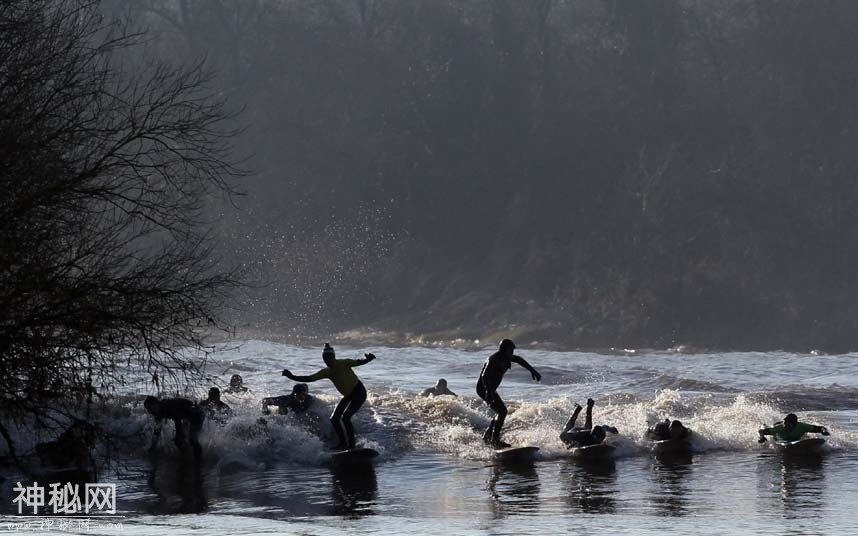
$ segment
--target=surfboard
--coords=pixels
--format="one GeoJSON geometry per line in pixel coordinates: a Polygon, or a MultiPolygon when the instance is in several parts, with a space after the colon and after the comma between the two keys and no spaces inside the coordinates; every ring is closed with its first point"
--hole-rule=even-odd
{"type": "Polygon", "coordinates": [[[677,438],[679,439],[654,440],[652,450],[656,456],[670,456],[689,455],[691,452],[691,441],[687,438],[677,438]]]}
{"type": "Polygon", "coordinates": [[[609,460],[613,458],[616,447],[613,445],[604,442],[598,444],[581,447],[575,447],[569,450],[574,458],[582,460],[609,460]]]}
{"type": "Polygon", "coordinates": [[[520,461],[531,460],[539,450],[539,448],[534,446],[522,446],[520,447],[510,447],[494,450],[494,455],[497,460],[504,461],[508,461],[515,460],[520,461]]]}
{"type": "Polygon", "coordinates": [[[331,461],[334,463],[344,463],[367,462],[378,456],[379,454],[376,450],[369,448],[362,447],[341,451],[337,451],[331,454],[331,461]]]}
{"type": "Polygon", "coordinates": [[[777,449],[786,454],[794,455],[809,454],[817,454],[821,451],[822,447],[825,443],[825,440],[821,438],[806,438],[794,441],[786,441],[776,440],[774,443],[777,449]]]}

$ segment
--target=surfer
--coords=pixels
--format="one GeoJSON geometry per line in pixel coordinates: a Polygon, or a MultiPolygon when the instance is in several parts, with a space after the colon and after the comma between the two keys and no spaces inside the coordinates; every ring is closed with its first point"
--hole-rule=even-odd
{"type": "Polygon", "coordinates": [[[376,356],[371,353],[365,354],[365,359],[336,359],[334,349],[326,342],[322,356],[326,367],[309,376],[294,375],[286,368],[281,374],[297,382],[311,382],[325,378],[329,379],[343,396],[342,400],[338,403],[330,419],[339,441],[333,450],[349,450],[355,448],[355,436],[351,418],[360,408],[368,396],[365,387],[354,372],[353,367],[361,366],[374,360],[376,356]]]}
{"type": "Polygon", "coordinates": [[[584,427],[576,427],[575,424],[582,409],[580,405],[576,404],[573,414],[567,422],[559,437],[568,448],[588,446],[599,444],[605,440],[607,431],[616,434],[619,432],[615,427],[604,425],[592,427],[592,410],[595,404],[594,399],[587,399],[587,409],[584,427]]]}
{"type": "Polygon", "coordinates": [[[422,397],[435,396],[439,396],[448,395],[456,397],[459,396],[448,388],[446,379],[442,378],[439,379],[434,387],[428,388],[421,392],[420,395],[422,397]]]}
{"type": "Polygon", "coordinates": [[[763,443],[767,441],[765,435],[771,435],[778,441],[798,441],[807,433],[818,433],[825,436],[831,435],[825,427],[799,422],[795,414],[791,413],[786,416],[782,422],[777,423],[770,428],[764,428],[759,430],[759,443],[763,443]]]}
{"type": "Polygon", "coordinates": [[[684,439],[690,437],[691,430],[686,427],[678,420],[665,419],[647,430],[646,437],[651,440],[656,441],[661,441],[671,439],[684,439]]]}
{"type": "Polygon", "coordinates": [[[204,410],[207,416],[208,417],[222,424],[233,414],[232,409],[225,403],[221,399],[221,394],[220,389],[216,387],[212,387],[209,391],[207,399],[200,402],[199,407],[204,410]]]}
{"type": "Polygon", "coordinates": [[[156,420],[152,443],[149,449],[150,453],[155,451],[161,432],[163,419],[172,419],[175,426],[174,442],[178,448],[185,444],[185,434],[184,427],[186,423],[189,428],[189,439],[193,449],[195,457],[199,459],[201,455],[201,447],[198,439],[205,417],[204,411],[198,406],[189,400],[182,398],[176,398],[160,400],[153,396],[147,396],[144,402],[144,407],[156,420]]]}
{"type": "Polygon", "coordinates": [[[247,392],[248,388],[243,385],[243,378],[238,374],[233,374],[230,379],[229,388],[227,389],[227,393],[232,394],[243,394],[247,392]]]}
{"type": "Polygon", "coordinates": [[[290,410],[297,414],[306,412],[314,401],[314,397],[308,394],[308,387],[306,383],[298,383],[293,386],[292,394],[273,397],[267,397],[262,400],[262,410],[265,415],[270,414],[269,406],[278,406],[278,414],[282,415],[286,415],[290,410]]]}
{"type": "Polygon", "coordinates": [[[541,381],[541,375],[524,359],[514,354],[515,344],[509,339],[502,339],[498,351],[492,354],[486,361],[480,373],[476,388],[477,393],[481,399],[485,401],[496,414],[484,434],[483,440],[495,448],[505,448],[511,446],[500,440],[501,430],[508,412],[506,407],[497,390],[505,374],[511,367],[511,363],[516,363],[528,370],[535,381],[541,381]]]}

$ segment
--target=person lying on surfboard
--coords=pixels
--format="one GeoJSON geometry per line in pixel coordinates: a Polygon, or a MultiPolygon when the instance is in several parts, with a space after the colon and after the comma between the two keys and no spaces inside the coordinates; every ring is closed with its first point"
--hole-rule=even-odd
{"type": "Polygon", "coordinates": [[[577,403],[573,414],[567,422],[559,437],[568,448],[588,446],[602,443],[605,440],[607,431],[617,435],[618,431],[615,427],[604,425],[592,427],[592,409],[595,403],[593,399],[587,399],[587,409],[584,427],[576,427],[575,424],[582,409],[577,403]]]}
{"type": "Polygon", "coordinates": [[[673,439],[684,439],[690,437],[691,430],[686,427],[678,420],[665,419],[649,429],[646,434],[647,438],[654,441],[659,441],[673,439]]]}
{"type": "Polygon", "coordinates": [[[278,414],[285,415],[291,410],[294,414],[300,414],[306,412],[315,399],[308,393],[309,389],[306,383],[298,383],[293,386],[292,394],[273,397],[267,397],[262,400],[262,410],[265,415],[270,414],[269,406],[274,406],[278,407],[278,414]]]}
{"type": "Polygon", "coordinates": [[[455,397],[459,396],[448,388],[446,379],[442,378],[439,379],[434,387],[426,389],[420,393],[421,397],[449,395],[455,397]]]}
{"type": "Polygon", "coordinates": [[[333,450],[348,450],[356,448],[354,430],[350,419],[360,408],[366,400],[367,394],[364,386],[352,369],[370,362],[377,357],[371,353],[365,354],[365,359],[336,359],[334,349],[326,342],[322,355],[326,367],[311,375],[307,376],[294,375],[287,369],[283,370],[282,375],[299,382],[312,382],[325,378],[329,379],[344,397],[337,405],[330,418],[332,424],[339,441],[333,450]]]}
{"type": "Polygon", "coordinates": [[[476,388],[477,395],[487,403],[496,414],[484,434],[483,441],[495,448],[506,448],[511,446],[500,440],[501,430],[508,412],[506,407],[497,390],[505,374],[511,367],[511,363],[516,363],[528,370],[535,381],[541,381],[541,375],[524,359],[514,354],[515,344],[509,339],[503,339],[499,345],[499,350],[490,356],[486,361],[480,373],[476,388]]]}
{"type": "Polygon", "coordinates": [[[830,435],[828,431],[825,427],[799,422],[795,414],[791,413],[786,416],[782,422],[777,423],[770,428],[764,428],[759,430],[759,443],[766,443],[765,435],[770,435],[774,437],[776,441],[798,441],[807,433],[818,433],[826,436],[830,435]]]}

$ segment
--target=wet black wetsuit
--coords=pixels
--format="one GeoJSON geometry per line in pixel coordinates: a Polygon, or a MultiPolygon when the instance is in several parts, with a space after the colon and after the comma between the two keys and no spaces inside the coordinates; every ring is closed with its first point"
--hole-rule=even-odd
{"type": "Polygon", "coordinates": [[[277,406],[279,414],[285,415],[290,410],[296,413],[302,413],[307,411],[315,399],[310,395],[305,395],[302,401],[293,393],[287,395],[265,398],[262,403],[264,408],[267,409],[267,406],[277,406]]]}
{"type": "MultiPolygon", "coordinates": [[[[575,423],[582,408],[577,406],[566,426],[564,430],[560,435],[560,439],[570,448],[588,446],[598,444],[604,441],[604,433],[601,437],[597,437],[593,432],[592,415],[593,404],[588,404],[585,419],[585,423],[584,427],[574,427],[575,423]]],[[[611,426],[601,425],[602,431],[617,434],[618,430],[611,426]]]]}
{"type": "Polygon", "coordinates": [[[199,403],[199,407],[204,410],[208,418],[224,423],[233,413],[231,408],[225,403],[220,400],[216,400],[209,398],[199,403]]]}
{"type": "Polygon", "coordinates": [[[506,372],[510,369],[513,362],[517,363],[530,371],[535,380],[539,381],[541,377],[535,369],[521,357],[508,353],[497,351],[490,356],[485,362],[476,385],[476,391],[479,397],[485,401],[496,414],[490,423],[484,434],[484,442],[499,446],[504,446],[500,441],[500,434],[508,411],[497,390],[506,372]]]}
{"type": "Polygon", "coordinates": [[[189,437],[194,453],[197,457],[201,454],[201,447],[198,439],[205,417],[204,410],[190,400],[178,398],[159,400],[156,414],[152,413],[156,421],[152,444],[149,450],[154,449],[160,436],[163,419],[172,419],[175,426],[175,434],[174,441],[177,446],[182,446],[185,441],[183,422],[187,422],[189,427],[189,437]]]}

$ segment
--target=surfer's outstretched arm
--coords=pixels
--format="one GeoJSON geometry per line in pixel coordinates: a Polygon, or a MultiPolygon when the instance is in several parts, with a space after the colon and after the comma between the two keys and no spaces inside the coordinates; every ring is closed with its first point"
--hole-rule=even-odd
{"type": "Polygon", "coordinates": [[[531,373],[532,377],[535,381],[541,381],[541,376],[538,371],[534,368],[524,359],[519,356],[513,355],[509,360],[518,364],[526,369],[531,373]]]}
{"type": "Polygon", "coordinates": [[[370,362],[374,360],[377,357],[372,353],[367,353],[369,354],[365,354],[365,358],[363,359],[359,359],[353,360],[352,366],[354,367],[361,366],[370,362]]]}
{"type": "Polygon", "coordinates": [[[330,377],[330,372],[328,368],[320,370],[312,375],[306,376],[295,375],[291,373],[288,369],[283,369],[282,375],[287,377],[295,381],[304,383],[307,382],[313,382],[322,379],[330,377]]]}
{"type": "Polygon", "coordinates": [[[825,436],[831,435],[830,434],[827,429],[823,426],[814,426],[814,429],[810,431],[812,432],[810,433],[818,433],[825,436]]]}
{"type": "Polygon", "coordinates": [[[763,443],[767,441],[765,437],[765,436],[769,435],[770,436],[774,434],[774,430],[771,428],[763,428],[758,431],[759,435],[759,439],[758,441],[759,443],[763,443]]]}

